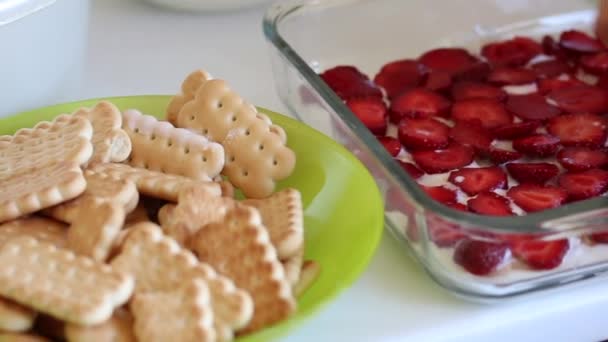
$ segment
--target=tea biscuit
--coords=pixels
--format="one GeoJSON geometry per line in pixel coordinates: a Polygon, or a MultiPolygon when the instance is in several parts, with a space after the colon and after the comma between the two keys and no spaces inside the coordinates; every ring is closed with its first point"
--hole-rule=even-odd
{"type": "Polygon", "coordinates": [[[33,325],[36,316],[36,312],[29,308],[20,305],[12,301],[0,297],[0,331],[13,332],[23,332],[29,330],[33,325]]]}
{"type": "Polygon", "coordinates": [[[125,219],[125,226],[129,226],[137,223],[150,221],[150,218],[148,214],[147,210],[143,204],[143,202],[139,202],[134,209],[129,213],[127,215],[125,219]]]}
{"type": "Polygon", "coordinates": [[[253,312],[253,304],[251,298],[247,292],[237,288],[231,280],[221,275],[208,265],[199,262],[191,252],[182,248],[172,239],[163,235],[160,227],[150,223],[141,223],[131,228],[119,254],[110,263],[115,269],[135,275],[136,281],[136,295],[144,292],[157,291],[172,291],[189,279],[200,278],[206,281],[211,293],[214,318],[214,327],[219,340],[227,340],[231,338],[233,331],[243,327],[249,322],[253,312]]]}
{"type": "Polygon", "coordinates": [[[301,196],[298,190],[291,188],[287,188],[273,194],[269,197],[264,199],[246,199],[242,203],[256,208],[260,212],[264,226],[267,228],[272,242],[276,249],[280,260],[286,260],[301,251],[304,239],[303,212],[301,196]]]}
{"type": "Polygon", "coordinates": [[[67,233],[68,245],[70,249],[80,255],[87,256],[94,260],[103,262],[107,259],[124,224],[126,214],[123,207],[119,204],[90,197],[88,200],[82,201],[78,211],[74,218],[70,227],[67,233]]]}
{"type": "Polygon", "coordinates": [[[296,303],[293,297],[290,285],[267,232],[256,209],[238,204],[230,210],[223,221],[209,224],[200,229],[195,235],[191,246],[202,262],[208,263],[220,273],[232,279],[238,287],[242,288],[251,294],[254,304],[254,314],[252,319],[242,332],[252,332],[285,319],[295,312],[296,303]]]}
{"type": "Polygon", "coordinates": [[[0,144],[0,179],[16,176],[21,170],[31,168],[41,168],[48,164],[52,164],[62,161],[73,162],[79,166],[87,163],[92,155],[93,149],[91,142],[93,131],[91,123],[87,119],[66,115],[60,115],[51,122],[45,121],[39,123],[32,128],[24,128],[17,131],[11,138],[10,142],[4,140],[0,144]]]}
{"type": "Polygon", "coordinates": [[[0,342],[50,342],[52,341],[44,337],[32,334],[26,333],[18,333],[0,332],[0,342]]]}
{"type": "Polygon", "coordinates": [[[122,117],[118,108],[113,104],[107,101],[101,101],[92,108],[82,108],[73,113],[72,116],[87,118],[91,122],[93,129],[93,133],[91,141],[93,145],[93,154],[89,163],[121,162],[127,159],[131,151],[131,142],[127,134],[121,129],[122,121],[122,117]]]}
{"type": "Polygon", "coordinates": [[[37,239],[37,240],[50,243],[58,247],[65,247],[67,244],[67,225],[49,218],[33,216],[10,221],[0,224],[0,245],[1,245],[13,238],[28,236],[37,239]]]}
{"type": "Polygon", "coordinates": [[[303,264],[304,258],[304,249],[302,245],[294,255],[282,262],[286,277],[288,281],[292,288],[296,285],[300,278],[300,275],[303,264]]]}
{"type": "Polygon", "coordinates": [[[312,260],[308,260],[303,263],[299,279],[293,288],[293,291],[296,297],[301,297],[305,291],[309,289],[311,285],[315,282],[318,277],[320,273],[320,264],[317,262],[312,260]]]}
{"type": "Polygon", "coordinates": [[[137,342],[133,330],[133,318],[131,314],[128,310],[121,308],[117,308],[109,320],[101,324],[93,326],[84,326],[73,324],[66,324],[65,329],[65,335],[67,342],[137,342]]]}
{"type": "Polygon", "coordinates": [[[171,291],[139,293],[135,296],[130,306],[135,319],[134,331],[139,341],[153,342],[180,341],[216,341],[216,336],[213,326],[213,316],[210,291],[203,280],[194,278],[185,280],[184,285],[171,291]]]}
{"type": "Polygon", "coordinates": [[[105,164],[97,164],[90,167],[89,170],[94,173],[127,180],[134,182],[140,194],[169,201],[176,202],[178,198],[179,193],[182,188],[195,186],[205,188],[211,193],[221,195],[221,189],[218,183],[210,181],[200,181],[189,178],[183,176],[166,174],[142,168],[136,168],[123,164],[107,163],[105,164]]]}
{"type": "Polygon", "coordinates": [[[81,210],[83,204],[92,199],[96,199],[111,202],[122,207],[125,212],[131,212],[137,204],[139,199],[139,194],[135,185],[132,181],[109,176],[104,174],[93,172],[85,169],[84,174],[87,183],[85,192],[80,196],[72,200],[44,210],[43,213],[48,216],[52,217],[63,222],[72,223],[81,210]]]}
{"type": "Polygon", "coordinates": [[[108,265],[97,263],[88,258],[77,256],[69,250],[59,249],[53,245],[28,237],[21,237],[10,240],[0,247],[0,264],[5,266],[0,269],[0,295],[19,303],[68,322],[85,325],[94,325],[109,319],[115,307],[122,305],[130,298],[134,285],[133,278],[114,270],[108,265]]]}
{"type": "Polygon", "coordinates": [[[0,222],[11,220],[55,205],[79,196],[86,189],[86,182],[80,167],[76,162],[63,161],[52,164],[47,164],[43,166],[35,166],[18,170],[6,178],[0,178],[0,222]]]}
{"type": "Polygon", "coordinates": [[[171,100],[166,111],[166,120],[175,126],[177,126],[177,116],[184,104],[190,101],[194,98],[195,93],[202,84],[213,78],[210,74],[203,70],[195,70],[186,77],[181,86],[181,93],[174,96],[171,100]]]}

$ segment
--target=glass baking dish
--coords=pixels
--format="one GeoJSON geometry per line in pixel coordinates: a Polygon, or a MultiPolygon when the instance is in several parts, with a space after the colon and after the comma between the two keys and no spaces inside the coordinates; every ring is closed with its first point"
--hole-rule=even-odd
{"type": "Polygon", "coordinates": [[[596,1],[552,0],[408,0],[297,0],[279,2],[268,10],[263,25],[270,48],[276,87],[281,99],[296,117],[333,138],[348,148],[365,164],[376,179],[385,199],[386,219],[388,230],[407,247],[434,280],[454,293],[478,301],[492,301],[516,296],[604,275],[608,269],[608,245],[589,242],[589,235],[608,230],[608,199],[603,197],[573,203],[557,208],[523,216],[503,217],[481,216],[452,209],[431,199],[385,150],[377,140],[317,74],[324,70],[339,65],[353,65],[372,77],[386,62],[406,58],[415,58],[425,51],[439,47],[456,46],[478,49],[484,42],[524,35],[538,38],[572,28],[591,31],[596,15],[596,1]],[[536,270],[519,262],[507,253],[508,264],[488,276],[475,276],[453,262],[453,247],[443,247],[434,242],[434,233],[439,229],[452,229],[473,239],[503,241],[513,236],[546,241],[567,239],[569,248],[566,256],[557,268],[536,270]]]}

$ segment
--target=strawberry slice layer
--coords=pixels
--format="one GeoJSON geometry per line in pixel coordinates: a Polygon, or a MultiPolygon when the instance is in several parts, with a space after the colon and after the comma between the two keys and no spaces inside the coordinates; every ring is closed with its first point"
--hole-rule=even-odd
{"type": "Polygon", "coordinates": [[[507,195],[514,203],[527,212],[534,212],[558,207],[564,203],[567,198],[567,194],[565,190],[556,187],[531,184],[520,184],[509,189],[507,195]]]}
{"type": "Polygon", "coordinates": [[[484,215],[499,216],[508,216],[513,215],[510,205],[509,200],[506,198],[491,192],[484,192],[471,199],[467,202],[469,210],[472,212],[484,215]]]}
{"type": "Polygon", "coordinates": [[[542,162],[540,163],[510,163],[506,165],[506,167],[509,173],[514,179],[520,183],[544,184],[559,173],[559,169],[556,165],[549,163],[542,162]]]}
{"type": "Polygon", "coordinates": [[[444,148],[448,146],[449,142],[449,134],[450,128],[446,125],[438,121],[431,118],[421,118],[415,119],[409,118],[405,118],[399,123],[398,130],[398,136],[401,143],[407,148],[413,150],[430,150],[444,148]]]}
{"type": "Polygon", "coordinates": [[[346,104],[349,108],[371,132],[377,135],[381,135],[385,134],[387,127],[387,107],[381,98],[372,97],[370,98],[354,98],[347,101],[346,104]]]}
{"type": "Polygon", "coordinates": [[[554,155],[556,153],[559,146],[560,140],[559,138],[546,134],[534,134],[523,138],[519,138],[513,141],[513,147],[515,150],[532,157],[546,157],[554,155]]]}
{"type": "Polygon", "coordinates": [[[607,123],[604,118],[596,115],[588,114],[573,114],[556,117],[550,120],[547,127],[548,132],[560,139],[562,145],[567,146],[581,146],[594,148],[603,146],[606,140],[607,134],[607,123]]]}
{"type": "Polygon", "coordinates": [[[347,100],[352,98],[371,97],[375,97],[382,98],[382,92],[376,85],[372,83],[366,75],[353,66],[338,66],[327,70],[320,75],[325,82],[338,96],[344,100],[347,100]]]}
{"type": "Polygon", "coordinates": [[[471,148],[457,143],[452,143],[445,149],[439,150],[417,151],[412,154],[413,159],[420,168],[427,173],[432,174],[447,172],[456,169],[469,165],[473,161],[474,153],[471,148]]]}
{"type": "Polygon", "coordinates": [[[540,121],[526,121],[524,122],[514,123],[502,126],[499,127],[493,130],[494,136],[499,139],[513,139],[528,136],[535,132],[538,127],[540,127],[540,121]]]}
{"type": "Polygon", "coordinates": [[[405,59],[391,62],[383,66],[379,72],[374,78],[374,82],[381,87],[384,88],[389,98],[393,98],[409,88],[416,87],[421,84],[428,71],[425,66],[414,60],[405,59]]]}
{"type": "Polygon", "coordinates": [[[446,188],[441,186],[428,186],[420,185],[423,189],[430,197],[439,202],[445,204],[455,203],[457,199],[457,195],[455,191],[446,188]]]}
{"type": "Polygon", "coordinates": [[[489,149],[489,157],[492,162],[498,165],[519,159],[523,157],[523,154],[519,152],[500,149],[494,148],[489,149]]]}
{"type": "Polygon", "coordinates": [[[469,272],[476,275],[487,275],[495,271],[507,256],[508,246],[506,243],[500,243],[469,239],[468,238],[460,241],[456,246],[453,257],[454,262],[460,265],[469,272]]]}
{"type": "Polygon", "coordinates": [[[399,163],[403,170],[407,172],[412,178],[417,179],[423,176],[424,172],[419,169],[418,167],[413,164],[408,162],[404,162],[400,160],[398,160],[399,163]]]}
{"type": "Polygon", "coordinates": [[[583,32],[575,30],[569,30],[561,33],[559,41],[560,46],[566,49],[577,52],[584,53],[595,53],[599,52],[604,49],[604,47],[599,40],[595,39],[583,32]]]}
{"type": "Polygon", "coordinates": [[[555,90],[573,87],[586,86],[586,84],[575,78],[571,77],[566,79],[562,78],[551,78],[541,79],[537,81],[538,94],[545,95],[555,90]]]}
{"type": "Polygon", "coordinates": [[[586,55],[581,57],[580,62],[581,67],[586,71],[593,74],[599,75],[604,73],[608,71],[608,52],[601,52],[596,54],[590,55],[586,55]]]}
{"type": "Polygon", "coordinates": [[[507,186],[507,177],[500,167],[496,166],[491,167],[473,168],[463,168],[457,171],[451,172],[448,179],[451,183],[457,186],[467,194],[473,196],[478,194],[496,189],[505,189],[507,186]]]}
{"type": "Polygon", "coordinates": [[[584,85],[579,86],[564,88],[551,91],[547,96],[549,100],[553,101],[558,107],[567,112],[572,113],[588,113],[595,114],[607,111],[608,109],[608,92],[598,87],[584,85]]]}
{"type": "Polygon", "coordinates": [[[431,70],[427,75],[426,79],[423,85],[424,88],[434,91],[438,92],[442,92],[448,90],[452,83],[452,78],[453,78],[451,74],[445,71],[435,70],[431,70]]]}
{"type": "Polygon", "coordinates": [[[521,68],[503,67],[494,69],[488,76],[488,81],[493,84],[504,86],[505,85],[519,85],[531,83],[536,81],[537,75],[535,72],[529,69],[521,68]]]}
{"type": "Polygon", "coordinates": [[[518,95],[510,95],[506,103],[506,108],[512,113],[525,120],[546,120],[559,115],[562,111],[557,107],[552,105],[547,102],[544,96],[532,93],[534,94],[518,95]]]}
{"type": "Polygon", "coordinates": [[[567,170],[576,172],[579,171],[583,171],[594,168],[600,168],[608,166],[608,153],[604,150],[598,150],[580,147],[572,147],[568,148],[564,148],[558,152],[557,157],[558,162],[567,170]]]}
{"type": "Polygon", "coordinates": [[[490,148],[493,138],[489,131],[483,127],[481,125],[463,122],[457,122],[450,130],[449,134],[450,138],[459,143],[474,148],[475,151],[482,154],[490,148]]]}
{"type": "Polygon", "coordinates": [[[510,245],[513,256],[517,258],[529,266],[530,268],[540,270],[547,270],[556,268],[561,264],[570,247],[569,241],[565,239],[551,241],[547,241],[527,239],[522,239],[510,241],[510,245]]]}
{"type": "Polygon", "coordinates": [[[446,114],[450,106],[450,102],[445,98],[437,93],[427,89],[421,88],[414,88],[399,95],[391,102],[390,111],[390,121],[397,124],[404,117],[412,117],[410,118],[440,116],[446,114]]]}
{"type": "Polygon", "coordinates": [[[538,77],[547,78],[556,77],[562,74],[570,74],[573,70],[572,66],[566,62],[558,59],[548,60],[539,62],[531,65],[531,69],[535,72],[538,77]]]}
{"type": "Polygon", "coordinates": [[[573,173],[566,173],[560,176],[558,183],[568,194],[568,199],[573,201],[585,199],[601,195],[608,190],[608,171],[597,169],[589,169],[591,170],[573,173]]]}
{"type": "Polygon", "coordinates": [[[512,123],[512,115],[507,111],[502,103],[496,101],[485,99],[471,99],[469,100],[459,101],[454,103],[451,114],[452,118],[456,121],[479,124],[488,129],[492,129],[512,123]]]}
{"type": "Polygon", "coordinates": [[[450,74],[455,74],[466,70],[478,62],[478,59],[470,54],[467,50],[459,48],[437,48],[439,49],[430,50],[418,58],[419,62],[433,70],[444,71],[450,74]]]}
{"type": "Polygon", "coordinates": [[[520,66],[525,64],[534,57],[542,52],[542,46],[530,38],[522,37],[516,37],[512,39],[504,41],[487,44],[482,47],[481,53],[491,64],[495,65],[520,66]]]}
{"type": "Polygon", "coordinates": [[[485,83],[477,82],[460,82],[453,85],[452,90],[452,98],[456,101],[460,101],[472,99],[485,99],[497,101],[503,101],[507,96],[506,92],[502,89],[485,83]]]}
{"type": "Polygon", "coordinates": [[[402,146],[399,140],[395,138],[387,136],[380,136],[376,138],[379,140],[379,141],[385,148],[391,156],[395,157],[400,153],[402,146]]]}

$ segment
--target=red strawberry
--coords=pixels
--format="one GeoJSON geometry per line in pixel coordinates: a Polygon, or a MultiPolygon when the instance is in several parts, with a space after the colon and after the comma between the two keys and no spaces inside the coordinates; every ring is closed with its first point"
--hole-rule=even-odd
{"type": "Polygon", "coordinates": [[[580,62],[581,67],[586,71],[590,73],[597,74],[602,74],[608,71],[608,52],[601,52],[591,55],[586,55],[581,57],[580,62]]]}
{"type": "Polygon", "coordinates": [[[520,184],[509,189],[507,195],[514,203],[527,212],[534,212],[558,207],[565,202],[567,195],[566,191],[557,187],[536,185],[534,184],[520,184]]]}
{"type": "Polygon", "coordinates": [[[560,176],[558,183],[568,194],[569,199],[575,201],[589,198],[601,195],[608,190],[608,171],[597,169],[590,169],[590,170],[574,173],[566,173],[560,176]]]}
{"type": "Polygon", "coordinates": [[[537,81],[538,93],[544,95],[545,95],[555,90],[573,87],[580,86],[585,86],[586,84],[574,77],[570,77],[569,79],[551,78],[541,79],[537,81]]]}
{"type": "Polygon", "coordinates": [[[506,103],[506,108],[512,113],[525,120],[543,120],[551,118],[560,114],[561,110],[547,102],[544,96],[534,93],[533,94],[519,95],[510,95],[506,103]]]}
{"type": "Polygon", "coordinates": [[[418,86],[423,80],[428,71],[426,67],[416,61],[406,59],[391,62],[383,66],[378,74],[374,77],[374,82],[381,87],[384,88],[389,98],[393,98],[406,90],[418,86]]]}
{"type": "Polygon", "coordinates": [[[536,73],[529,69],[520,68],[512,67],[500,67],[495,69],[489,74],[488,78],[488,82],[498,85],[516,85],[527,84],[535,81],[537,77],[536,73]]]}
{"type": "Polygon", "coordinates": [[[456,101],[460,101],[472,99],[485,99],[497,101],[503,101],[507,96],[506,92],[500,88],[485,83],[477,82],[460,82],[453,85],[452,90],[452,98],[456,101]]]}
{"type": "Polygon", "coordinates": [[[475,198],[469,199],[467,203],[469,210],[478,214],[494,216],[508,216],[513,215],[510,205],[509,200],[501,196],[491,192],[483,192],[476,196],[475,198]]]}
{"type": "Polygon", "coordinates": [[[539,62],[531,65],[531,69],[535,72],[538,77],[547,78],[555,77],[565,73],[571,73],[573,70],[572,66],[562,60],[557,59],[553,60],[548,60],[539,62]]]}
{"type": "Polygon", "coordinates": [[[403,170],[407,172],[412,178],[417,179],[424,175],[424,172],[419,169],[418,167],[413,164],[408,162],[404,162],[400,160],[398,160],[399,163],[403,170]]]}
{"type": "Polygon", "coordinates": [[[489,131],[478,124],[474,123],[456,122],[454,126],[450,130],[449,135],[451,139],[463,145],[467,145],[474,148],[478,152],[484,152],[488,150],[493,139],[493,138],[489,131]]]}
{"type": "Polygon", "coordinates": [[[428,74],[424,83],[424,88],[434,91],[441,92],[445,90],[449,89],[452,83],[452,78],[451,74],[445,71],[435,70],[431,70],[428,74]]]}
{"type": "Polygon", "coordinates": [[[457,171],[451,172],[448,179],[451,183],[457,186],[466,193],[471,196],[496,189],[503,189],[507,188],[507,177],[500,167],[496,166],[490,166],[492,167],[472,168],[463,168],[457,171]]]}
{"type": "Polygon", "coordinates": [[[542,38],[542,42],[541,42],[544,54],[554,56],[559,59],[567,59],[570,57],[567,51],[561,48],[559,44],[553,37],[547,35],[542,38]]]}
{"type": "Polygon", "coordinates": [[[439,202],[445,204],[453,203],[457,201],[456,192],[441,186],[435,186],[433,187],[421,185],[423,189],[430,197],[439,202]]]}
{"type": "Polygon", "coordinates": [[[504,243],[500,243],[469,239],[468,238],[460,241],[456,246],[453,257],[454,262],[460,265],[469,272],[476,275],[487,275],[496,270],[503,261],[507,255],[508,245],[504,243]]]}
{"type": "Polygon", "coordinates": [[[602,232],[592,233],[588,235],[589,239],[594,242],[596,243],[600,243],[604,244],[608,243],[608,232],[604,231],[602,232]]]}
{"type": "Polygon", "coordinates": [[[453,246],[461,240],[467,236],[457,227],[459,226],[446,224],[445,222],[438,222],[438,224],[433,224],[429,222],[428,229],[431,240],[439,247],[449,247],[453,246]]]}
{"type": "Polygon", "coordinates": [[[449,140],[449,134],[450,128],[446,125],[432,118],[419,118],[415,119],[411,118],[403,118],[399,124],[398,129],[398,136],[400,141],[407,149],[416,150],[433,150],[447,147],[449,140]]]}
{"type": "Polygon", "coordinates": [[[596,115],[588,114],[573,114],[555,117],[550,120],[547,127],[548,132],[559,138],[564,146],[572,146],[599,147],[604,145],[607,135],[607,124],[604,118],[596,115]]]}
{"type": "Polygon", "coordinates": [[[535,132],[540,125],[540,121],[526,121],[524,122],[514,123],[502,126],[495,129],[493,131],[494,136],[498,139],[513,139],[521,137],[527,136],[535,132]]]}
{"type": "Polygon", "coordinates": [[[396,157],[399,153],[402,147],[400,141],[397,139],[392,137],[386,136],[380,136],[376,138],[379,140],[379,141],[385,148],[391,156],[396,157]]]}
{"type": "Polygon", "coordinates": [[[442,173],[463,167],[468,165],[473,161],[474,153],[470,147],[465,146],[455,143],[451,143],[446,149],[440,150],[418,151],[412,153],[412,156],[417,165],[425,172],[431,174],[442,173]]]}
{"type": "Polygon", "coordinates": [[[451,116],[456,121],[481,124],[484,128],[491,129],[512,123],[513,118],[510,113],[508,113],[503,104],[492,100],[484,99],[470,99],[472,100],[467,100],[455,102],[452,108],[451,116]]]}
{"type": "Polygon", "coordinates": [[[562,261],[569,249],[569,241],[565,239],[551,241],[533,240],[528,238],[511,241],[510,244],[511,250],[514,256],[519,259],[533,269],[540,269],[545,270],[552,269],[560,265],[562,261]]]}
{"type": "Polygon", "coordinates": [[[569,30],[561,33],[559,41],[560,46],[566,49],[577,52],[584,53],[596,53],[602,51],[604,47],[599,40],[591,37],[585,33],[579,31],[573,30],[569,30]]]}
{"type": "Polygon", "coordinates": [[[608,153],[603,150],[597,150],[581,147],[570,147],[562,149],[558,152],[557,157],[558,162],[567,170],[576,172],[579,171],[583,171],[594,168],[600,168],[608,166],[608,153]]]}
{"type": "Polygon", "coordinates": [[[515,37],[514,39],[498,42],[491,43],[482,47],[481,53],[491,64],[500,66],[504,65],[511,66],[520,66],[525,64],[534,57],[542,52],[542,47],[532,39],[524,37],[515,37]]]}
{"type": "Polygon", "coordinates": [[[414,118],[419,117],[427,117],[444,115],[448,110],[450,106],[450,102],[442,96],[430,90],[422,88],[415,88],[405,92],[393,99],[390,108],[390,118],[392,123],[397,123],[404,117],[410,117],[414,118]]]}
{"type": "Polygon", "coordinates": [[[382,98],[382,93],[380,89],[370,81],[368,77],[353,66],[337,66],[322,73],[320,76],[335,93],[342,99],[347,100],[351,98],[368,97],[375,97],[382,98]]]}
{"type": "Polygon", "coordinates": [[[597,87],[604,90],[608,90],[608,73],[605,73],[600,75],[596,84],[597,87]]]}
{"type": "Polygon", "coordinates": [[[556,165],[543,162],[538,163],[510,163],[506,165],[506,167],[510,175],[518,182],[523,183],[544,184],[559,173],[559,169],[556,165]]]}
{"type": "Polygon", "coordinates": [[[498,164],[502,164],[511,161],[519,159],[523,156],[520,152],[491,148],[489,151],[489,157],[492,162],[498,165],[498,164]]]}
{"type": "Polygon", "coordinates": [[[461,72],[469,68],[479,61],[465,49],[457,48],[438,48],[427,52],[420,56],[418,60],[432,70],[444,71],[453,74],[461,72]]]}
{"type": "Polygon", "coordinates": [[[582,86],[578,86],[554,90],[548,93],[547,97],[563,110],[572,113],[592,113],[592,114],[604,112],[608,110],[608,92],[598,87],[584,85],[582,86]]]}
{"type": "Polygon", "coordinates": [[[445,205],[447,206],[460,211],[468,212],[468,207],[460,203],[455,202],[453,203],[449,203],[445,205]]]}
{"type": "Polygon", "coordinates": [[[490,65],[485,62],[478,62],[473,64],[467,68],[459,72],[453,76],[454,81],[460,82],[462,81],[481,82],[486,80],[491,70],[490,65]]]}
{"type": "Polygon", "coordinates": [[[559,145],[560,140],[556,137],[546,134],[534,134],[529,136],[521,138],[518,138],[513,141],[513,148],[517,151],[529,156],[536,157],[547,157],[553,155],[557,152],[559,145]]]}
{"type": "Polygon", "coordinates": [[[381,135],[385,134],[387,127],[387,108],[383,100],[380,98],[370,97],[372,98],[354,98],[347,101],[346,104],[349,108],[371,132],[377,135],[381,135]]]}

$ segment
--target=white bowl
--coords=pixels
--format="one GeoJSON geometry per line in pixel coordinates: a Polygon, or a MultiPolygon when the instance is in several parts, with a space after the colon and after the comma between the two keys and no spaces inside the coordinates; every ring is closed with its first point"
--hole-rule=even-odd
{"type": "Polygon", "coordinates": [[[235,10],[240,9],[251,8],[266,3],[268,3],[272,0],[144,0],[153,4],[164,7],[184,11],[190,11],[203,12],[235,10]]]}

